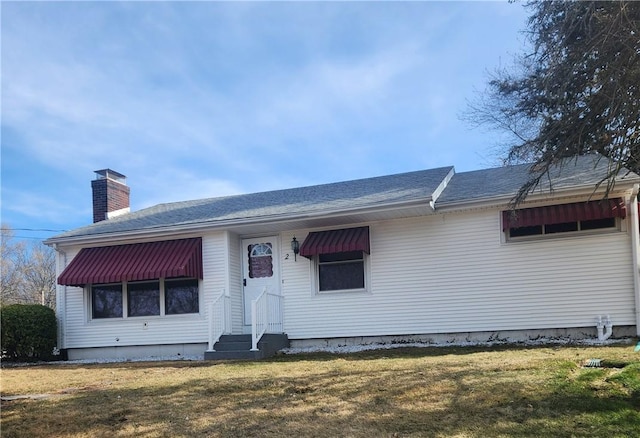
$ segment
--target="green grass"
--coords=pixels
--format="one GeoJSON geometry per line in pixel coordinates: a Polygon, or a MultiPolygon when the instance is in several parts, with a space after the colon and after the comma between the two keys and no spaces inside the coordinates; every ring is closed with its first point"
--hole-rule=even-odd
{"type": "Polygon", "coordinates": [[[34,436],[79,437],[281,437],[285,436],[320,437],[342,436],[357,437],[535,437],[539,436],[570,437],[590,436],[615,437],[637,436],[640,429],[640,355],[629,346],[610,347],[516,348],[444,348],[383,350],[344,355],[317,354],[285,356],[258,362],[162,362],[79,365],[69,364],[45,365],[2,369],[2,395],[47,393],[53,396],[42,400],[21,400],[2,402],[2,438],[34,436]],[[588,358],[602,358],[602,368],[583,368],[588,358]]]}

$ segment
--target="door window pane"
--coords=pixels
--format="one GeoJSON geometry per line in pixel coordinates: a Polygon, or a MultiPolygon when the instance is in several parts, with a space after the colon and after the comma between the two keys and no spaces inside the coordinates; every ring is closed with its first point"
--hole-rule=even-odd
{"type": "Polygon", "coordinates": [[[272,244],[268,242],[267,243],[253,244],[248,246],[248,258],[249,278],[266,278],[274,276],[273,274],[272,244]]]}
{"type": "Polygon", "coordinates": [[[189,279],[187,280],[169,280],[165,281],[165,314],[176,314],[199,313],[199,304],[198,279],[189,279]]]}
{"type": "Polygon", "coordinates": [[[145,283],[130,283],[127,285],[128,307],[128,316],[143,316],[160,315],[160,291],[159,282],[147,282],[145,283]]]}
{"type": "Polygon", "coordinates": [[[250,252],[251,257],[268,256],[272,255],[272,247],[271,243],[267,242],[267,243],[254,244],[249,246],[250,252]]]}
{"type": "Polygon", "coordinates": [[[92,317],[96,319],[103,318],[119,318],[123,317],[123,302],[122,287],[121,283],[116,285],[98,285],[92,287],[92,317]]]}

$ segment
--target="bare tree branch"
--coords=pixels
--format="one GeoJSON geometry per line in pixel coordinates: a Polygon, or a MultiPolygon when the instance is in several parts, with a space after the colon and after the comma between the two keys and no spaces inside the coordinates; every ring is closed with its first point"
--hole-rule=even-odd
{"type": "Polygon", "coordinates": [[[0,289],[0,296],[2,305],[17,303],[36,303],[55,308],[55,254],[53,250],[39,242],[29,245],[22,241],[16,241],[12,229],[8,226],[3,224],[0,245],[1,252],[0,267],[1,274],[0,289]]]}

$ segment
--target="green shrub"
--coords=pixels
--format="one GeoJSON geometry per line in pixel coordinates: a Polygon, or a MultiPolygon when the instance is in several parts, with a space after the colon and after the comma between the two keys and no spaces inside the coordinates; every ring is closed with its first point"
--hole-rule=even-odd
{"type": "Polygon", "coordinates": [[[57,325],[54,311],[46,306],[31,304],[13,304],[0,308],[0,348],[5,359],[26,361],[51,359],[57,342],[57,325]]]}

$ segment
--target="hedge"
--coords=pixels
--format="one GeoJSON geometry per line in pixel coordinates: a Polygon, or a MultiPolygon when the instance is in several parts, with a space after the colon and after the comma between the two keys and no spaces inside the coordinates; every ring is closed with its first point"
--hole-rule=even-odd
{"type": "Polygon", "coordinates": [[[23,361],[46,360],[51,359],[57,342],[57,324],[54,311],[50,307],[34,304],[14,304],[0,308],[0,343],[3,359],[23,361]]]}

